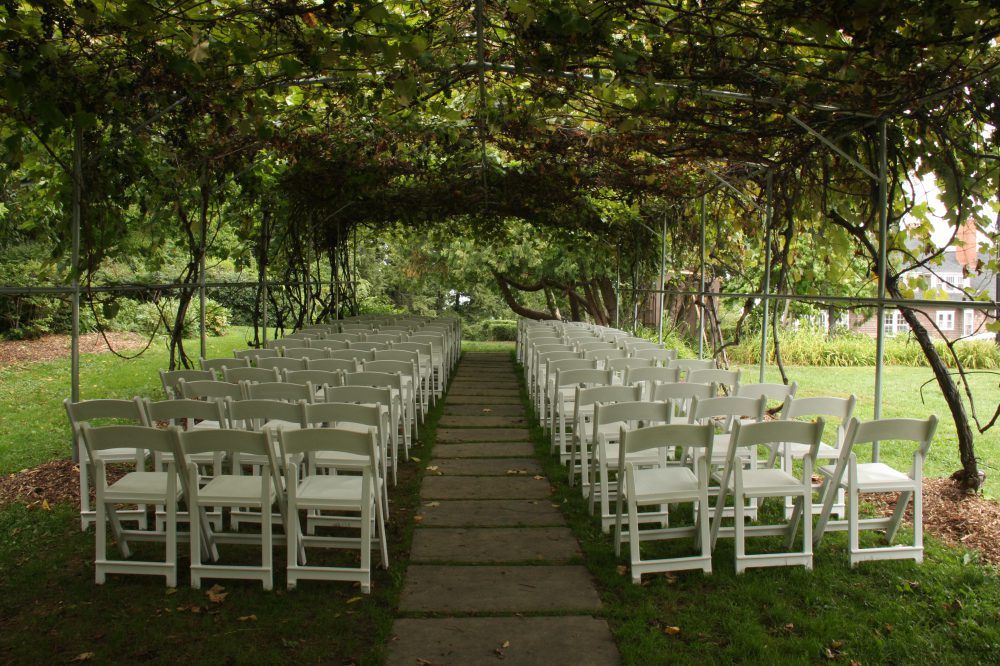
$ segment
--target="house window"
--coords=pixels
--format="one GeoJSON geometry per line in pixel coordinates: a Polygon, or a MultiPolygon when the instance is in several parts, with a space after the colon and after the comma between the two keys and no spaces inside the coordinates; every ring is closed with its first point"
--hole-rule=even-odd
{"type": "Polygon", "coordinates": [[[906,332],[908,329],[908,325],[901,313],[897,311],[898,312],[886,313],[884,321],[884,333],[888,336],[894,336],[900,333],[906,332]]]}
{"type": "Polygon", "coordinates": [[[966,308],[963,313],[963,336],[969,336],[973,334],[975,329],[975,310],[970,308],[966,308]]]}
{"type": "Polygon", "coordinates": [[[938,310],[936,313],[936,323],[938,328],[943,331],[950,331],[954,330],[955,318],[954,310],[938,310]]]}

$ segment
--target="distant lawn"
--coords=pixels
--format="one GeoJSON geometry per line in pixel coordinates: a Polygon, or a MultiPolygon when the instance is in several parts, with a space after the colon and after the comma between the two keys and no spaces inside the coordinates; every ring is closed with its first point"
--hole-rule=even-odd
{"type": "MultiPolygon", "coordinates": [[[[884,374],[884,382],[882,416],[924,418],[935,413],[940,419],[937,433],[924,470],[926,477],[947,477],[960,468],[956,430],[950,412],[935,381],[922,386],[934,377],[928,368],[908,367],[886,367],[884,374]]],[[[798,382],[797,396],[847,396],[853,393],[858,401],[855,413],[861,419],[873,418],[875,367],[817,367],[791,366],[786,369],[790,380],[798,382]]],[[[1000,424],[985,433],[976,436],[975,445],[981,468],[987,475],[984,493],[994,499],[1000,498],[1000,424]]],[[[995,374],[984,373],[970,375],[981,418],[987,421],[1000,402],[1000,377],[995,374]]],[[[882,455],[888,463],[908,469],[913,451],[895,451],[883,446],[882,455]]],[[[758,381],[758,368],[754,366],[743,368],[742,382],[749,383],[758,381]]],[[[766,376],[768,382],[781,382],[776,368],[770,367],[766,376]]]]}
{"type": "MultiPolygon", "coordinates": [[[[68,356],[61,360],[23,364],[0,368],[0,474],[7,474],[70,455],[70,428],[62,401],[70,395],[70,361],[68,356]]],[[[134,360],[124,360],[110,353],[81,355],[81,395],[82,399],[103,398],[130,398],[137,395],[160,399],[164,398],[157,371],[167,368],[169,357],[165,339],[154,342],[147,352],[134,360]]],[[[231,357],[234,349],[247,348],[245,328],[234,328],[230,334],[222,337],[208,337],[207,344],[209,357],[231,357]]],[[[198,340],[188,340],[185,347],[195,358],[198,354],[198,340]]]]}

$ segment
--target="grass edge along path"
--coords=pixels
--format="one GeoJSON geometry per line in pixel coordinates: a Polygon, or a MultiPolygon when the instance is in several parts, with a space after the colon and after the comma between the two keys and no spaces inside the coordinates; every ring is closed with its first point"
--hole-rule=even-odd
{"type": "MultiPolygon", "coordinates": [[[[846,560],[847,533],[829,533],[816,552],[813,572],[796,566],[755,569],[737,577],[734,570],[732,539],[721,539],[713,560],[713,575],[687,572],[644,577],[642,586],[631,584],[626,546],[616,559],[611,536],[602,533],[580,494],[579,486],[568,487],[566,469],[549,450],[549,444],[533,417],[529,425],[536,452],[554,489],[554,497],[581,545],[584,561],[595,581],[605,607],[600,614],[608,620],[625,664],[831,664],[994,664],[1000,647],[1000,577],[995,569],[979,564],[974,552],[948,546],[925,534],[925,563],[876,561],[851,569],[846,560]]],[[[660,556],[687,553],[688,541],[648,544],[660,556]]],[[[521,386],[526,412],[532,414],[521,377],[521,386]]]]}

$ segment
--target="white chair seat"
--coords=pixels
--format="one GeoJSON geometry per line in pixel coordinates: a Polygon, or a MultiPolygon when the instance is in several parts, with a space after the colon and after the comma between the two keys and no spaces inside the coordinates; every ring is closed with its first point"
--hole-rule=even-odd
{"type": "Polygon", "coordinates": [[[789,493],[801,492],[802,481],[780,469],[759,469],[742,472],[743,487],[746,494],[752,494],[756,496],[769,495],[767,494],[782,495],[789,493]]]}
{"type": "MultiPolygon", "coordinates": [[[[224,505],[255,506],[260,504],[262,482],[260,476],[237,476],[227,475],[213,478],[210,482],[198,491],[199,499],[203,505],[224,505]]],[[[273,486],[270,490],[270,499],[272,503],[276,497],[273,486]]]]}
{"type": "MultiPolygon", "coordinates": [[[[864,492],[869,488],[885,491],[900,490],[913,490],[914,482],[908,475],[893,468],[883,463],[858,463],[857,468],[857,486],[860,492],[864,492]]],[[[835,467],[827,465],[819,468],[820,473],[828,477],[833,476],[835,467]]],[[[839,485],[844,488],[848,488],[848,480],[844,477],[839,485]]]]}
{"type": "MultiPolygon", "coordinates": [[[[697,477],[689,468],[680,466],[651,469],[635,469],[633,473],[635,484],[635,495],[634,500],[637,504],[658,503],[666,503],[676,498],[688,498],[697,494],[699,486],[697,477]]],[[[623,488],[623,494],[627,491],[623,488]]]]}
{"type": "Polygon", "coordinates": [[[297,504],[311,508],[334,510],[339,509],[349,509],[360,510],[363,477],[359,476],[335,475],[337,476],[312,476],[308,477],[298,485],[296,492],[297,504]]]}
{"type": "Polygon", "coordinates": [[[299,429],[302,425],[297,422],[288,421],[280,419],[273,419],[268,421],[261,426],[261,431],[270,431],[273,433],[277,433],[277,431],[287,429],[299,429]]]}
{"type": "MultiPolygon", "coordinates": [[[[163,503],[167,496],[168,472],[130,472],[109,486],[105,492],[105,498],[109,501],[118,501],[127,498],[129,503],[163,503]]],[[[182,494],[178,484],[177,498],[182,494]]]]}
{"type": "MultiPolygon", "coordinates": [[[[637,465],[650,465],[659,463],[658,453],[654,452],[652,453],[643,452],[637,453],[627,454],[626,463],[633,463],[637,465]]],[[[605,460],[606,464],[609,469],[617,469],[619,462],[619,445],[616,443],[605,443],[603,447],[605,454],[605,460]]]]}

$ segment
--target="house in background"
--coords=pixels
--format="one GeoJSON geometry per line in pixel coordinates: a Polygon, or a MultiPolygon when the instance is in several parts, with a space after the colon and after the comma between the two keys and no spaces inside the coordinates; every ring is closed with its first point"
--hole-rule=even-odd
{"type": "MultiPolygon", "coordinates": [[[[961,247],[948,247],[943,254],[943,263],[910,272],[910,278],[924,278],[927,286],[925,290],[916,290],[914,297],[918,299],[939,300],[940,304],[929,305],[925,304],[915,307],[932,338],[955,340],[962,338],[993,338],[994,334],[986,329],[986,323],[996,321],[997,305],[994,301],[997,293],[997,275],[980,267],[985,265],[991,257],[979,253],[975,227],[971,220],[959,231],[959,238],[966,244],[961,247]],[[983,296],[990,300],[970,304],[970,300],[983,296]]],[[[884,324],[885,335],[892,336],[908,333],[909,327],[900,311],[887,309],[884,324]]],[[[851,314],[845,323],[852,330],[874,336],[877,332],[877,318],[851,314]]]]}

